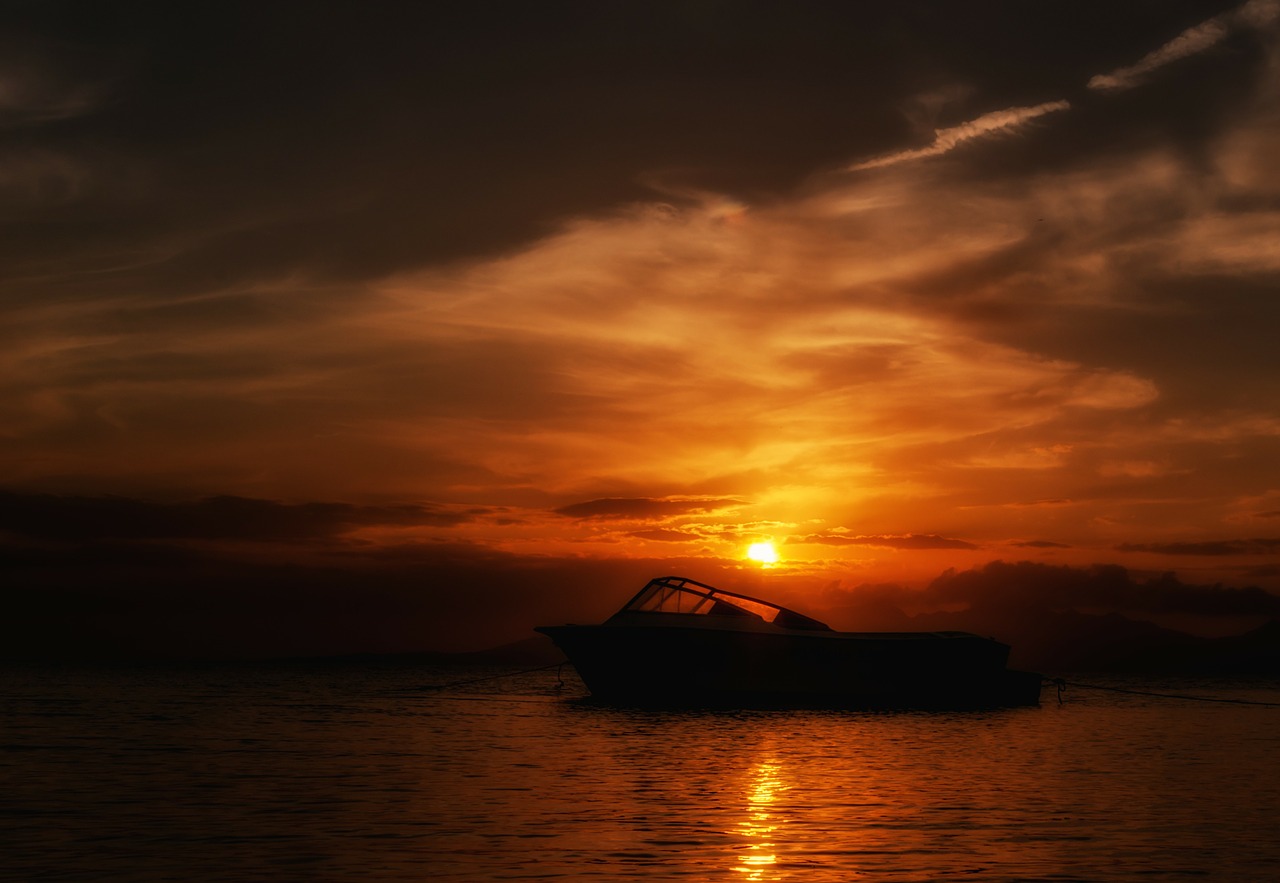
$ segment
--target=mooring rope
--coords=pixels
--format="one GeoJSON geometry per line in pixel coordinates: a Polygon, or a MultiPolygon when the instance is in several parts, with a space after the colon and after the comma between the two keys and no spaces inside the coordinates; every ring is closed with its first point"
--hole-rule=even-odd
{"type": "Polygon", "coordinates": [[[1220,697],[1210,697],[1130,689],[1071,681],[1060,678],[1045,678],[1046,682],[1056,686],[1059,704],[1062,704],[1062,696],[1067,687],[1090,689],[1126,694],[1193,701],[1273,707],[1280,707],[1280,702],[1276,702],[1220,697]]]}
{"type": "Polygon", "coordinates": [[[564,682],[560,671],[567,662],[558,662],[538,667],[511,672],[506,672],[494,675],[468,679],[435,685],[426,685],[418,688],[422,690],[436,690],[447,689],[527,674],[548,670],[552,668],[557,668],[557,690],[563,688],[564,682]]]}

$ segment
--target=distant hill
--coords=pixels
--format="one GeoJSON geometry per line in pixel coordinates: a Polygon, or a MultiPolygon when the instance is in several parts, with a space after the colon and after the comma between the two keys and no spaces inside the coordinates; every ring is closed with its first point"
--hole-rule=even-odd
{"type": "Polygon", "coordinates": [[[1058,617],[1057,629],[1048,634],[1041,633],[1041,646],[1030,648],[1031,654],[1043,657],[1042,669],[1074,671],[1108,671],[1159,674],[1207,675],[1280,675],[1280,623],[1273,621],[1245,634],[1218,638],[1204,638],[1158,627],[1146,622],[1131,620],[1117,614],[1102,616],[1065,614],[1058,617]]]}
{"type": "Polygon", "coordinates": [[[1273,620],[1256,629],[1240,635],[1208,639],[1193,639],[1194,643],[1177,653],[1155,660],[1162,670],[1174,673],[1232,675],[1280,675],[1280,622],[1273,620]]]}

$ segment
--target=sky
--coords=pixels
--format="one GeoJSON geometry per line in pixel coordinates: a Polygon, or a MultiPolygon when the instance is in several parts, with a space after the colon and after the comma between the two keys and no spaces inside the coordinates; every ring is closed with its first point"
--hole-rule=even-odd
{"type": "Polygon", "coordinates": [[[533,624],[605,617],[651,576],[674,573],[777,599],[845,628],[884,624],[873,615],[971,607],[1016,564],[1022,597],[1062,610],[1112,611],[1207,634],[1231,632],[1280,613],[1280,0],[839,4],[739,2],[115,4],[9,0],[0,30],[0,573],[12,611],[3,640],[24,653],[258,655],[480,647],[527,636],[533,624]],[[775,564],[746,557],[757,543],[772,543],[775,564]]]}

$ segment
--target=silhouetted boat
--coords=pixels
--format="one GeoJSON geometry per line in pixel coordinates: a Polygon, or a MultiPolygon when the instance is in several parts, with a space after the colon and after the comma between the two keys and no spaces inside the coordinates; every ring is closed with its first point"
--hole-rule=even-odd
{"type": "Polygon", "coordinates": [[[995,640],[963,632],[838,632],[821,622],[781,606],[678,576],[654,578],[615,615],[599,625],[537,626],[563,650],[594,697],[607,702],[652,706],[916,708],[975,708],[1039,704],[1041,675],[1006,669],[1009,647],[995,640]]]}

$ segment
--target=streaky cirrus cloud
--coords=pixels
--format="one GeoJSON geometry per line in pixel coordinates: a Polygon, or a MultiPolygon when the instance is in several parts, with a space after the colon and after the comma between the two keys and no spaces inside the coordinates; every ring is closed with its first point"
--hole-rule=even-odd
{"type": "Polygon", "coordinates": [[[1234,32],[1242,28],[1265,28],[1280,20],[1280,2],[1276,0],[1250,0],[1242,6],[1187,29],[1173,39],[1143,57],[1133,65],[1122,67],[1108,73],[1096,75],[1089,80],[1087,88],[1103,91],[1119,91],[1131,89],[1144,83],[1153,72],[1181,60],[1204,52],[1223,41],[1234,32]]]}
{"type": "Polygon", "coordinates": [[[848,166],[846,171],[856,171],[884,167],[910,161],[944,154],[969,141],[1015,132],[1033,120],[1044,115],[1069,109],[1071,104],[1065,100],[1057,100],[1026,107],[1014,107],[987,113],[957,126],[935,130],[933,143],[925,147],[900,151],[865,160],[848,166]]]}
{"type": "Polygon", "coordinates": [[[685,529],[663,528],[655,528],[646,530],[632,531],[628,532],[628,536],[638,539],[661,542],[686,543],[693,539],[699,538],[699,534],[695,531],[685,529]]]}
{"type": "Polygon", "coordinates": [[[708,512],[741,507],[745,501],[735,498],[604,498],[566,505],[555,509],[556,513],[567,517],[581,519],[660,520],[676,516],[708,512]]]}
{"type": "Polygon", "coordinates": [[[1249,538],[1243,539],[1168,542],[1162,543],[1127,543],[1117,546],[1118,551],[1133,552],[1149,552],[1167,555],[1224,556],[1249,555],[1273,555],[1280,551],[1280,538],[1249,538]]]}
{"type": "Polygon", "coordinates": [[[832,533],[830,534],[812,534],[787,538],[788,544],[816,544],[836,546],[867,546],[905,550],[942,549],[955,549],[972,550],[980,547],[964,540],[928,534],[909,534],[897,536],[883,535],[852,535],[832,533]]]}
{"type": "Polygon", "coordinates": [[[291,540],[325,539],[364,527],[395,525],[454,526],[475,519],[479,511],[430,505],[406,504],[377,506],[314,502],[294,504],[232,496],[211,497],[191,502],[160,502],[116,496],[81,496],[0,492],[0,531],[43,540],[74,541],[89,539],[227,539],[272,542],[291,540]]]}

